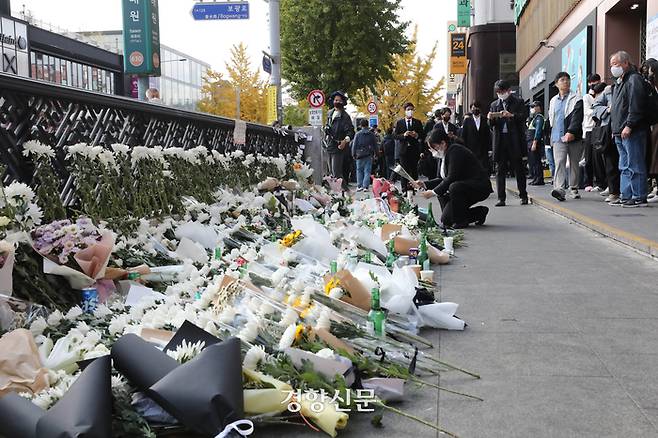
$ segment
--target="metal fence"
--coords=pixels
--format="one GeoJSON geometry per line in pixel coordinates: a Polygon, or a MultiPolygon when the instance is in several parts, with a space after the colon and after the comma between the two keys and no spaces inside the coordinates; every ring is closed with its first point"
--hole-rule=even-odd
{"type": "Polygon", "coordinates": [[[90,92],[8,75],[0,74],[0,158],[7,168],[2,181],[6,183],[15,180],[30,184],[33,177],[33,169],[29,161],[22,154],[22,144],[29,140],[38,140],[55,148],[56,154],[53,164],[56,172],[63,183],[70,179],[65,165],[66,146],[82,142],[94,145],[109,146],[117,142],[131,146],[152,146],[192,148],[201,145],[220,152],[226,152],[238,149],[259,155],[274,156],[281,154],[295,154],[305,138],[304,134],[256,124],[247,123],[245,145],[236,146],[233,141],[235,120],[138,101],[133,99],[90,92]]]}

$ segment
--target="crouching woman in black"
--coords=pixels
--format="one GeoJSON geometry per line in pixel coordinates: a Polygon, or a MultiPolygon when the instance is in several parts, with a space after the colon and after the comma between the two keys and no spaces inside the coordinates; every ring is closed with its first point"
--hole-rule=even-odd
{"type": "Polygon", "coordinates": [[[472,224],[483,225],[489,210],[486,206],[472,206],[487,199],[493,191],[491,183],[487,173],[483,168],[480,162],[470,150],[459,144],[449,144],[449,138],[443,131],[434,129],[429,136],[428,143],[431,152],[440,162],[440,177],[425,182],[417,181],[413,184],[417,188],[425,188],[421,195],[428,199],[437,196],[442,208],[442,214],[441,221],[445,227],[464,228],[472,224]]]}

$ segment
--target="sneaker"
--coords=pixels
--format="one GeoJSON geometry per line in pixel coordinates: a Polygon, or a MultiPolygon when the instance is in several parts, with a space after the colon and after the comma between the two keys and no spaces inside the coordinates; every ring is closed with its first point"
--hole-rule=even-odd
{"type": "Polygon", "coordinates": [[[521,197],[520,205],[528,205],[529,203],[529,201],[527,197],[523,197],[522,199],[521,197]]]}
{"type": "Polygon", "coordinates": [[[647,200],[639,199],[630,199],[623,203],[622,206],[624,208],[628,208],[647,207],[648,205],[647,200]]]}
{"type": "Polygon", "coordinates": [[[650,198],[648,198],[647,202],[650,203],[658,203],[658,195],[654,196],[650,198]]]}
{"type": "Polygon", "coordinates": [[[615,201],[619,199],[619,196],[617,195],[609,195],[609,196],[605,198],[604,202],[610,203],[611,202],[615,201]]]}
{"type": "Polygon", "coordinates": [[[586,186],[584,190],[586,191],[584,192],[589,192],[593,191],[593,186],[586,186]]]}
{"type": "Polygon", "coordinates": [[[647,198],[650,199],[652,199],[658,197],[658,187],[654,187],[652,191],[649,194],[647,198]]]}
{"type": "Polygon", "coordinates": [[[502,207],[506,206],[506,202],[503,200],[499,200],[495,205],[495,207],[502,207]]]}
{"type": "Polygon", "coordinates": [[[598,186],[594,186],[591,190],[593,192],[603,192],[603,189],[602,188],[598,186]]]}
{"type": "Polygon", "coordinates": [[[607,187],[606,189],[600,192],[600,195],[606,197],[610,195],[609,190],[607,187]]]}
{"type": "Polygon", "coordinates": [[[557,189],[553,189],[555,190],[552,190],[551,195],[552,196],[559,201],[563,202],[564,201],[566,200],[565,196],[562,190],[557,189]]]}
{"type": "Polygon", "coordinates": [[[623,205],[626,201],[627,200],[623,200],[619,197],[617,197],[617,198],[611,201],[610,201],[608,205],[615,206],[619,206],[623,205]]]}
{"type": "Polygon", "coordinates": [[[573,199],[580,199],[581,197],[577,189],[571,189],[570,192],[570,197],[573,199]]]}

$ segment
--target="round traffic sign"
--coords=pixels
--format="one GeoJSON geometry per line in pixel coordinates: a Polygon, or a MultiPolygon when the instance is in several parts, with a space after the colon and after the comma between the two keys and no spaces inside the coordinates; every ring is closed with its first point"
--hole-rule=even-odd
{"type": "Polygon", "coordinates": [[[449,32],[453,32],[456,31],[456,26],[454,24],[450,24],[448,28],[449,32]]]}
{"type": "Polygon", "coordinates": [[[309,103],[312,108],[319,108],[323,106],[325,102],[325,95],[323,91],[317,89],[312,91],[308,94],[307,99],[309,103]]]}
{"type": "Polygon", "coordinates": [[[370,101],[367,106],[367,109],[370,114],[376,114],[378,110],[378,106],[377,105],[374,101],[370,101]]]}

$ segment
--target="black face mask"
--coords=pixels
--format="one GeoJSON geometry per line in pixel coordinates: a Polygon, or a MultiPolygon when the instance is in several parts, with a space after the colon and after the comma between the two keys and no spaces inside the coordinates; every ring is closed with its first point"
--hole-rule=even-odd
{"type": "Polygon", "coordinates": [[[473,115],[478,116],[481,114],[480,109],[474,109],[472,112],[473,115]]]}
{"type": "Polygon", "coordinates": [[[344,108],[344,103],[342,102],[334,102],[334,108],[341,110],[344,108]]]}

